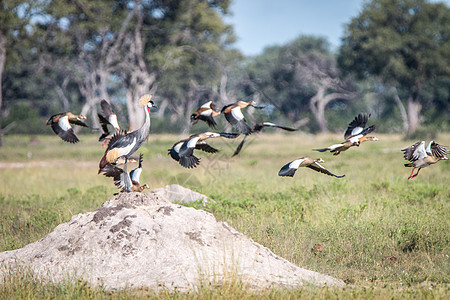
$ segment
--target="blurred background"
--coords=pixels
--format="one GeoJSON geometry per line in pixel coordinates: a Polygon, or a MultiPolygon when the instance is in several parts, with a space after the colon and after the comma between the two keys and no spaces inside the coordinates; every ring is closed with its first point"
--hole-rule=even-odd
{"type": "MultiPolygon", "coordinates": [[[[105,99],[111,102],[123,128],[136,129],[142,123],[143,112],[134,105],[142,94],[151,93],[159,110],[152,114],[152,133],[186,133],[192,130],[189,117],[203,102],[212,101],[219,107],[240,100],[254,100],[266,109],[246,111],[250,121],[270,121],[289,126],[299,127],[301,131],[311,133],[341,132],[359,112],[372,113],[371,122],[377,124],[379,132],[401,134],[408,137],[431,137],[440,132],[448,132],[450,128],[450,17],[449,2],[414,0],[337,1],[293,1],[197,0],[98,0],[94,1],[2,0],[0,6],[0,146],[3,135],[12,134],[54,134],[44,123],[51,115],[65,111],[86,115],[90,124],[98,128],[99,100],[105,99]]],[[[197,124],[195,132],[207,127],[202,124],[197,124]]]]}

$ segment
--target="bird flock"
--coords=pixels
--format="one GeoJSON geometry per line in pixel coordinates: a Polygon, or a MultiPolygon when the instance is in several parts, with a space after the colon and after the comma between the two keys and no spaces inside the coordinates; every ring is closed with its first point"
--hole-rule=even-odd
{"type": "MultiPolygon", "coordinates": [[[[102,131],[98,141],[103,143],[103,147],[106,147],[105,152],[100,161],[98,174],[113,178],[114,184],[123,192],[141,192],[150,187],[146,184],[140,185],[140,177],[142,170],[143,154],[139,154],[138,160],[133,155],[149,137],[151,121],[150,114],[152,109],[157,108],[151,100],[152,96],[148,93],[138,100],[145,113],[145,120],[143,125],[135,131],[126,131],[120,128],[117,117],[108,101],[104,100],[100,102],[102,113],[97,115],[101,128],[93,128],[85,123],[86,115],[76,115],[70,112],[59,113],[50,117],[46,122],[63,141],[70,143],[76,143],[80,141],[73,131],[72,124],[102,131]],[[129,162],[137,162],[138,166],[129,172],[126,170],[129,162]]],[[[205,122],[209,127],[215,130],[217,126],[216,118],[222,114],[235,132],[216,132],[210,131],[194,134],[185,139],[177,141],[168,151],[168,155],[185,168],[196,168],[200,163],[200,158],[194,155],[194,150],[199,150],[209,153],[216,153],[220,151],[206,142],[207,139],[220,137],[228,139],[236,139],[240,134],[244,136],[233,154],[234,157],[240,153],[248,136],[254,133],[260,134],[264,127],[277,128],[288,131],[296,131],[296,129],[267,122],[257,123],[250,127],[241,110],[250,106],[260,110],[265,107],[256,105],[255,101],[240,101],[224,106],[220,111],[210,100],[195,111],[190,118],[193,126],[200,121],[205,122]]],[[[417,177],[420,170],[441,160],[448,160],[447,156],[449,152],[448,147],[440,145],[433,141],[429,142],[425,149],[425,141],[420,141],[409,147],[401,150],[404,154],[404,158],[408,161],[404,166],[413,168],[408,180],[417,177]]],[[[364,141],[378,141],[378,137],[366,136],[376,130],[376,125],[367,126],[371,114],[361,113],[350,122],[344,134],[344,141],[327,147],[312,150],[320,152],[329,152],[336,156],[354,146],[359,147],[364,141]]],[[[338,178],[344,177],[346,175],[335,175],[320,164],[325,162],[322,158],[314,159],[310,157],[302,156],[286,164],[279,170],[278,175],[284,177],[293,177],[300,167],[305,167],[324,174],[338,178]]]]}

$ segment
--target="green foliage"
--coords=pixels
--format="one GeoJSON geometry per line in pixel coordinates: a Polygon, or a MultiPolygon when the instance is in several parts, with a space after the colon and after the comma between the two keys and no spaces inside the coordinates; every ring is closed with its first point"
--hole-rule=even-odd
{"type": "MultiPolygon", "coordinates": [[[[433,124],[442,124],[434,121],[435,117],[440,118],[441,114],[436,112],[436,107],[440,112],[448,110],[448,78],[450,74],[450,44],[447,39],[450,34],[450,8],[444,3],[432,3],[422,0],[374,0],[365,3],[362,11],[358,17],[352,19],[347,26],[338,58],[338,63],[344,70],[357,74],[362,78],[377,77],[388,87],[396,86],[406,95],[400,98],[407,99],[408,129],[408,134],[413,134],[422,119],[422,110],[434,115],[432,119],[427,117],[427,121],[433,120],[433,124]],[[435,82],[447,82],[438,88],[435,82]],[[432,94],[441,94],[437,96],[432,94]]],[[[444,128],[448,126],[448,121],[444,121],[444,128]]]]}

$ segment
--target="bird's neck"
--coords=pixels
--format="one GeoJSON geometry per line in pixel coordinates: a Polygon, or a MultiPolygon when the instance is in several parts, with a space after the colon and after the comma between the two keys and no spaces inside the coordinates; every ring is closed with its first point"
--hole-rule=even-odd
{"type": "Polygon", "coordinates": [[[147,106],[144,107],[145,115],[145,121],[144,123],[138,131],[139,131],[139,135],[143,137],[145,139],[147,138],[149,134],[150,128],[151,123],[150,116],[147,106]]]}

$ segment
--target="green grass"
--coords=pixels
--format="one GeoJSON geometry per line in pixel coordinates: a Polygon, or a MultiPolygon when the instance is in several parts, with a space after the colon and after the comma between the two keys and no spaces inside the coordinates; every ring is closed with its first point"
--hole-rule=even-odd
{"type": "MultiPolygon", "coordinates": [[[[407,181],[411,169],[403,167],[402,149],[416,142],[393,135],[377,135],[381,141],[366,143],[335,156],[328,153],[319,153],[311,150],[341,141],[341,135],[314,136],[298,134],[266,134],[251,136],[239,157],[230,158],[240,140],[210,140],[211,144],[223,151],[213,155],[198,153],[202,164],[194,170],[184,169],[167,155],[167,149],[181,137],[173,135],[151,135],[150,140],[140,149],[144,156],[144,169],[140,180],[154,188],[177,183],[207,195],[215,201],[206,207],[197,202],[190,205],[212,212],[218,220],[223,220],[277,254],[302,267],[339,278],[349,284],[349,288],[342,290],[309,287],[291,291],[265,291],[261,293],[249,292],[236,281],[222,287],[206,288],[184,295],[166,292],[157,295],[148,290],[109,292],[96,288],[92,288],[81,282],[56,285],[39,282],[29,275],[15,274],[0,289],[0,298],[129,298],[140,297],[209,299],[214,298],[269,298],[273,299],[320,298],[448,298],[450,266],[449,260],[450,222],[449,214],[450,187],[448,183],[450,165],[446,160],[422,170],[417,178],[407,181]],[[276,174],[285,163],[304,155],[323,158],[326,162],[322,164],[335,174],[347,174],[341,180],[303,168],[298,171],[294,178],[281,178],[276,174]],[[314,250],[317,243],[323,247],[321,251],[314,250]]],[[[68,221],[72,215],[95,210],[117,190],[109,179],[97,174],[98,162],[104,151],[94,136],[82,135],[80,144],[68,145],[55,136],[6,136],[0,156],[0,252],[20,248],[43,237],[59,224],[68,221]]],[[[450,145],[450,135],[444,134],[435,139],[439,144],[450,145]]]]}

